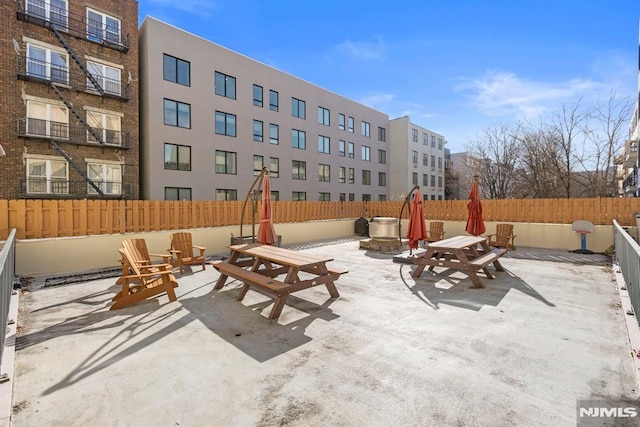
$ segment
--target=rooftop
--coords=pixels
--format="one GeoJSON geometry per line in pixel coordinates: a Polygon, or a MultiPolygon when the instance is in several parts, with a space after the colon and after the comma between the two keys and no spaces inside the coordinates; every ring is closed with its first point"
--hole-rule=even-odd
{"type": "Polygon", "coordinates": [[[360,250],[357,238],[295,246],[299,251],[332,256],[334,265],[350,270],[335,283],[341,296],[332,300],[324,287],[315,287],[291,295],[278,321],[267,320],[271,300],[251,290],[242,302],[235,301],[240,285],[233,281],[220,291],[212,290],[219,273],[209,266],[203,272],[198,266],[178,276],[177,301],[170,303],[165,295],[115,312],[107,310],[117,290],[114,277],[46,288],[43,280],[34,280],[21,292],[13,390],[13,426],[55,425],[138,426],[181,425],[346,425],[353,426],[416,425],[575,425],[578,399],[638,399],[637,382],[624,315],[609,258],[603,255],[583,255],[562,251],[521,248],[500,259],[505,269],[492,281],[480,274],[486,289],[475,289],[464,274],[437,269],[435,274],[425,271],[419,279],[411,278],[412,265],[392,262],[393,255],[360,250]]]}

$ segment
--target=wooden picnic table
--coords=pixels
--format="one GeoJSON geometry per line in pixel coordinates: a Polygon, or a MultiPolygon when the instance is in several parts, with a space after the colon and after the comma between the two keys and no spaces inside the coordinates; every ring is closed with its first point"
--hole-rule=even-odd
{"type": "Polygon", "coordinates": [[[502,248],[491,249],[486,237],[474,236],[455,236],[446,239],[430,243],[425,252],[412,258],[412,260],[417,266],[412,276],[417,279],[427,266],[431,272],[437,266],[445,267],[461,271],[468,275],[476,288],[485,288],[477,274],[479,270],[483,271],[488,278],[493,279],[494,277],[488,269],[488,264],[493,264],[497,271],[505,271],[498,260],[507,250],[502,248]],[[477,249],[479,244],[482,249],[477,249]]]}
{"type": "Polygon", "coordinates": [[[333,282],[348,271],[334,271],[329,269],[327,264],[334,259],[330,257],[321,257],[274,246],[257,243],[230,246],[231,256],[227,261],[214,261],[210,263],[221,273],[213,289],[220,290],[229,276],[245,283],[236,299],[240,302],[251,288],[274,298],[274,305],[269,316],[270,319],[277,319],[281,313],[289,294],[301,290],[320,285],[325,285],[331,297],[336,298],[340,296],[333,282]],[[284,276],[283,280],[277,280],[278,276],[284,276]]]}

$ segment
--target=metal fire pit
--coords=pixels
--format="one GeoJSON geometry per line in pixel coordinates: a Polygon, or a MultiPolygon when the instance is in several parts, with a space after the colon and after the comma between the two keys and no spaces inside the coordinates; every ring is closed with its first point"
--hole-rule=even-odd
{"type": "Polygon", "coordinates": [[[369,224],[369,234],[371,238],[378,240],[387,240],[391,239],[398,240],[399,238],[398,231],[398,219],[393,217],[374,217],[369,224]]]}

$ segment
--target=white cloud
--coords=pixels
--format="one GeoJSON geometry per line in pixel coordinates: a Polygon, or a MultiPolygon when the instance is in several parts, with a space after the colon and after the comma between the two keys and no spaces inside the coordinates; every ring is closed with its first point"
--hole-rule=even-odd
{"type": "Polygon", "coordinates": [[[395,100],[396,96],[395,94],[387,93],[371,93],[360,98],[356,101],[371,108],[379,110],[384,111],[384,108],[391,104],[395,100]]]}
{"type": "Polygon", "coordinates": [[[189,0],[185,1],[167,0],[147,0],[146,2],[150,5],[159,8],[173,9],[204,17],[210,16],[217,7],[216,2],[212,0],[189,0]]]}
{"type": "Polygon", "coordinates": [[[388,49],[385,42],[380,38],[373,41],[353,41],[348,39],[337,45],[337,51],[342,54],[360,60],[378,60],[386,56],[388,49]]]}

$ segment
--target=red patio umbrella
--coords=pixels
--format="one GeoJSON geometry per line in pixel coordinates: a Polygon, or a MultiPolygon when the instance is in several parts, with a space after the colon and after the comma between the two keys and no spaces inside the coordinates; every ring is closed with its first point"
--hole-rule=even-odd
{"type": "Polygon", "coordinates": [[[470,200],[467,205],[468,209],[468,217],[465,230],[472,235],[477,236],[485,232],[485,227],[482,215],[482,207],[479,195],[479,185],[476,176],[473,185],[468,197],[470,200]]]}
{"type": "Polygon", "coordinates": [[[427,235],[422,206],[422,196],[420,190],[416,189],[413,196],[412,205],[410,209],[410,215],[407,234],[407,238],[409,239],[409,245],[410,249],[417,249],[419,244],[418,241],[426,239],[427,235]]]}
{"type": "Polygon", "coordinates": [[[262,182],[262,196],[261,219],[257,234],[257,240],[262,243],[272,245],[276,242],[277,238],[272,219],[271,210],[271,190],[269,173],[267,172],[263,175],[262,182]]]}

